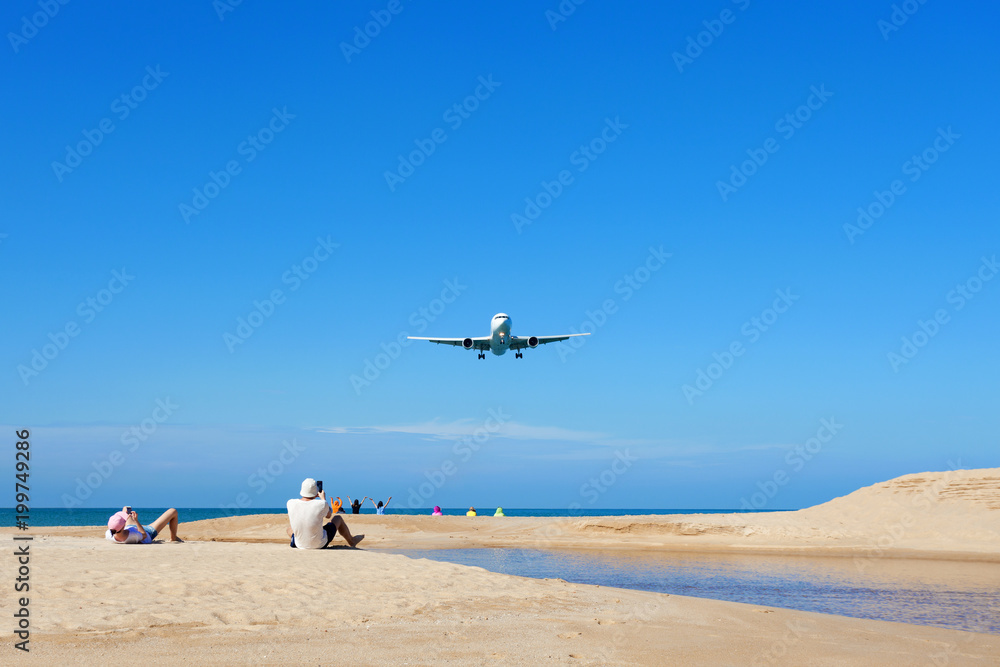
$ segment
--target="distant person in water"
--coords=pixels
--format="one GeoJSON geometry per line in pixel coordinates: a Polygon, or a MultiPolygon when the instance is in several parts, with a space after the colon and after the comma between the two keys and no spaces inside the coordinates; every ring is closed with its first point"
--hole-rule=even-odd
{"type": "Polygon", "coordinates": [[[302,482],[299,499],[290,499],[287,504],[290,525],[286,532],[291,539],[290,546],[299,549],[323,549],[336,537],[338,532],[347,542],[349,546],[354,547],[363,539],[364,535],[352,536],[342,516],[335,515],[325,496],[325,492],[319,491],[315,479],[307,478],[302,482]],[[323,521],[332,517],[332,521],[324,525],[323,521]]]}
{"type": "Polygon", "coordinates": [[[366,496],[361,500],[354,499],[353,502],[350,497],[351,496],[347,496],[349,502],[352,510],[352,514],[359,514],[364,501],[369,498],[366,496]]]}
{"type": "Polygon", "coordinates": [[[432,513],[432,516],[442,516],[441,508],[439,506],[435,506],[432,513]]]}
{"type": "Polygon", "coordinates": [[[378,501],[377,506],[374,499],[369,498],[374,506],[375,506],[377,515],[383,515],[386,508],[391,500],[392,496],[391,496],[384,502],[384,505],[382,501],[378,501]]]}
{"type": "Polygon", "coordinates": [[[136,512],[127,507],[123,507],[122,511],[118,512],[111,516],[108,522],[108,529],[105,535],[106,539],[123,544],[150,544],[164,528],[169,526],[171,542],[183,542],[177,535],[178,519],[177,510],[173,508],[169,509],[146,527],[140,523],[136,512]]]}
{"type": "Polygon", "coordinates": [[[467,513],[467,516],[472,517],[478,516],[474,507],[470,507],[467,513]]]}
{"type": "Polygon", "coordinates": [[[505,517],[505,515],[502,507],[498,507],[494,515],[496,517],[505,517]]]}

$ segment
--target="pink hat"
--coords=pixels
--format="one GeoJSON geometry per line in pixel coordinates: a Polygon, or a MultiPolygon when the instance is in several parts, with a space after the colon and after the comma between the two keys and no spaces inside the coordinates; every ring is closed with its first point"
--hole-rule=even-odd
{"type": "Polygon", "coordinates": [[[116,532],[123,529],[126,524],[127,516],[123,511],[119,511],[111,516],[108,522],[108,528],[116,532]]]}

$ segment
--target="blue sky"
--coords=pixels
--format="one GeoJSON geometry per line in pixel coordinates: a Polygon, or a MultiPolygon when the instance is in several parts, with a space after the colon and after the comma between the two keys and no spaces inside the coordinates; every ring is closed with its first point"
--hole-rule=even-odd
{"type": "Polygon", "coordinates": [[[32,500],[38,506],[281,505],[309,474],[339,495],[369,495],[415,505],[618,508],[798,508],[884,479],[924,470],[997,466],[997,399],[998,227],[996,6],[977,2],[926,3],[904,21],[889,2],[798,6],[716,1],[624,11],[618,4],[586,2],[558,21],[559,3],[313,3],[294,10],[243,3],[224,13],[207,0],[178,7],[90,7],[72,2],[46,18],[36,2],[7,2],[0,15],[8,43],[2,66],[6,89],[0,262],[7,314],[0,338],[3,423],[32,430],[32,500]],[[502,310],[518,335],[594,331],[580,348],[549,346],[479,362],[473,353],[421,343],[393,348],[400,335],[478,336],[502,310]]]}

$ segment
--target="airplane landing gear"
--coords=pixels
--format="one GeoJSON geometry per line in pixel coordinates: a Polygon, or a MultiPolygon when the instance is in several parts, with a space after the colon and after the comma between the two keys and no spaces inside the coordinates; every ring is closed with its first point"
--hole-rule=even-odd
{"type": "Polygon", "coordinates": [[[481,352],[478,354],[478,358],[481,359],[485,359],[485,353],[481,352]]]}
{"type": "Polygon", "coordinates": [[[515,354],[515,358],[523,358],[523,353],[521,352],[516,352],[515,354]]]}

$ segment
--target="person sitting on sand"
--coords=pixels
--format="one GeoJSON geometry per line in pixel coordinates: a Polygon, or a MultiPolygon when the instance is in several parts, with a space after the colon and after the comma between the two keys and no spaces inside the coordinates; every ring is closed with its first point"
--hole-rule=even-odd
{"type": "Polygon", "coordinates": [[[137,514],[128,507],[123,507],[122,511],[116,513],[110,517],[105,537],[109,540],[123,544],[150,544],[165,527],[169,526],[171,542],[184,542],[177,536],[178,518],[177,509],[170,508],[145,528],[139,521],[137,514]]]}
{"type": "Polygon", "coordinates": [[[369,498],[366,495],[364,499],[360,500],[356,500],[358,499],[351,500],[350,496],[347,496],[349,502],[352,510],[352,514],[359,514],[364,501],[369,498]]]}
{"type": "Polygon", "coordinates": [[[373,504],[376,508],[376,513],[379,515],[383,515],[385,509],[388,505],[391,500],[392,496],[390,496],[383,505],[383,501],[378,501],[376,506],[374,499],[369,498],[373,504]]]}
{"type": "Polygon", "coordinates": [[[494,515],[496,517],[505,517],[505,515],[502,507],[498,507],[494,515]]]}
{"type": "Polygon", "coordinates": [[[441,509],[439,506],[435,506],[432,513],[432,516],[443,516],[441,509]]]}
{"type": "Polygon", "coordinates": [[[478,516],[474,507],[470,507],[467,513],[467,516],[472,517],[478,516]]]}
{"type": "Polygon", "coordinates": [[[301,498],[291,499],[287,502],[290,526],[286,532],[291,539],[290,546],[301,549],[324,549],[335,537],[338,531],[350,546],[355,548],[365,535],[352,536],[342,517],[334,514],[333,509],[328,503],[324,492],[320,492],[314,479],[308,478],[303,481],[300,491],[301,498]],[[332,521],[324,525],[323,521],[332,517],[332,521]]]}

